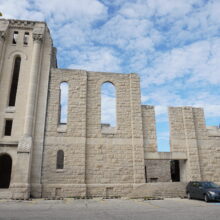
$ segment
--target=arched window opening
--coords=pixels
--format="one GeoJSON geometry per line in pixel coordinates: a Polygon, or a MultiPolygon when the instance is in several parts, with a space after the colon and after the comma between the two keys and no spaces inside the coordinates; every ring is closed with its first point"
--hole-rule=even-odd
{"type": "Polygon", "coordinates": [[[57,158],[56,169],[63,169],[64,167],[64,154],[63,150],[59,150],[57,153],[57,158]]]}
{"type": "Polygon", "coordinates": [[[10,184],[11,176],[12,160],[10,156],[6,154],[2,154],[4,155],[0,155],[0,188],[9,188],[10,184]]]}
{"type": "Polygon", "coordinates": [[[13,35],[12,44],[17,44],[18,35],[18,31],[14,31],[13,35]]]}
{"type": "Polygon", "coordinates": [[[101,123],[102,127],[115,127],[116,125],[116,91],[115,87],[112,83],[108,82],[106,82],[102,84],[101,91],[101,123]]]}
{"type": "Polygon", "coordinates": [[[25,32],[23,40],[23,44],[26,45],[28,45],[29,37],[29,32],[25,32]]]}
{"type": "Polygon", "coordinates": [[[68,83],[66,82],[62,82],[60,85],[60,102],[59,106],[60,104],[59,119],[59,123],[62,124],[67,124],[68,112],[68,83]]]}
{"type": "Polygon", "coordinates": [[[20,67],[21,62],[21,58],[19,56],[15,58],[13,73],[11,85],[9,100],[9,106],[15,106],[16,99],[17,89],[19,77],[20,67]]]}

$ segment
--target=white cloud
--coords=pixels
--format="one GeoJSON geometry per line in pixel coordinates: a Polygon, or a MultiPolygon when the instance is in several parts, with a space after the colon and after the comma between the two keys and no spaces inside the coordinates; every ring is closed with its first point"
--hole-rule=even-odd
{"type": "Polygon", "coordinates": [[[19,0],[19,2],[15,0],[10,0],[4,1],[6,0],[0,0],[0,8],[4,18],[16,19],[20,19],[37,20],[44,20],[44,16],[45,17],[42,12],[34,10],[30,10],[32,6],[30,2],[27,0],[19,0]]]}
{"type": "Polygon", "coordinates": [[[99,19],[106,15],[106,7],[98,1],[96,0],[80,0],[80,2],[77,0],[66,0],[61,2],[60,0],[49,0],[51,1],[37,0],[34,5],[37,9],[41,11],[47,16],[52,16],[55,21],[62,22],[66,22],[67,20],[74,19],[79,19],[83,21],[86,20],[90,20],[99,19]]]}
{"type": "Polygon", "coordinates": [[[77,51],[73,52],[73,56],[76,58],[74,63],[69,66],[69,68],[79,69],[83,69],[95,71],[115,72],[120,72],[120,59],[117,54],[114,50],[108,48],[92,47],[87,47],[83,52],[81,51],[77,51]]]}
{"type": "Polygon", "coordinates": [[[168,111],[167,106],[159,105],[158,105],[156,106],[155,107],[155,115],[159,117],[160,116],[168,115],[167,114],[168,111]]]}
{"type": "Polygon", "coordinates": [[[21,0],[17,1],[13,0],[0,0],[0,7],[5,18],[11,18],[32,20],[34,19],[41,20],[47,19],[47,21],[53,23],[53,24],[65,22],[76,19],[82,22],[92,22],[98,19],[103,19],[107,14],[107,9],[102,3],[97,0],[81,0],[80,3],[76,0],[66,0],[61,2],[60,0],[53,0],[47,1],[41,0],[35,1],[21,0]]]}
{"type": "Polygon", "coordinates": [[[217,117],[219,118],[219,123],[220,121],[220,104],[205,104],[204,106],[203,104],[205,115],[207,118],[212,117],[210,118],[217,117]]]}
{"type": "Polygon", "coordinates": [[[153,62],[153,67],[145,69],[146,75],[142,74],[142,86],[145,87],[151,84],[162,84],[169,81],[179,78],[183,77],[190,74],[190,78],[189,82],[197,82],[205,80],[211,84],[218,84],[220,81],[220,62],[218,62],[220,55],[220,39],[215,39],[211,41],[203,41],[197,42],[185,47],[181,48],[176,48],[172,50],[165,53],[158,53],[158,55],[153,62]]]}
{"type": "Polygon", "coordinates": [[[133,46],[131,45],[134,43],[139,47],[136,49],[141,49],[143,45],[145,45],[148,40],[147,44],[150,44],[150,48],[152,43],[151,44],[152,39],[145,38],[152,26],[151,22],[145,19],[141,20],[137,19],[129,19],[119,15],[116,15],[105,23],[100,29],[95,30],[93,34],[94,34],[95,40],[106,44],[113,45],[114,45],[125,50],[128,49],[135,49],[135,45],[133,46]],[[139,46],[138,44],[139,40],[140,41],[139,46]],[[128,48],[127,47],[128,44],[130,44],[128,48]]]}

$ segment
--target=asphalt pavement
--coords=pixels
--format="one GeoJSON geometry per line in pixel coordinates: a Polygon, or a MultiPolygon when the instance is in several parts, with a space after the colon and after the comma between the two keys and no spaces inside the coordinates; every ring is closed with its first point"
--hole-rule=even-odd
{"type": "Polygon", "coordinates": [[[220,203],[205,203],[204,201],[183,199],[177,198],[173,199],[155,200],[131,199],[103,199],[99,198],[84,200],[76,200],[69,198],[62,200],[52,200],[36,199],[29,201],[5,200],[0,200],[0,220],[28,220],[32,219],[37,220],[63,220],[61,219],[70,220],[144,220],[208,220],[220,220],[220,203]]]}

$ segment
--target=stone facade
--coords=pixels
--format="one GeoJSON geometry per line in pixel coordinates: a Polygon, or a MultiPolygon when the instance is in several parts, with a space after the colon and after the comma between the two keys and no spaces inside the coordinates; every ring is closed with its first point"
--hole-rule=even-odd
{"type": "Polygon", "coordinates": [[[217,182],[220,182],[220,175],[219,171],[220,159],[220,129],[217,127],[206,127],[205,122],[203,108],[183,107],[169,107],[170,128],[170,132],[171,151],[176,152],[185,152],[187,156],[187,160],[181,162],[180,166],[181,174],[181,181],[198,180],[209,180],[217,182]]]}
{"type": "Polygon", "coordinates": [[[51,77],[49,89],[48,110],[46,125],[45,138],[42,181],[43,185],[43,196],[47,197],[51,195],[55,196],[55,190],[62,185],[62,192],[63,196],[85,196],[87,192],[87,196],[106,196],[108,190],[111,189],[112,196],[124,195],[131,191],[134,184],[140,184],[145,182],[144,175],[143,133],[142,132],[139,80],[138,76],[134,74],[119,74],[91,72],[80,70],[73,70],[51,69],[51,77]],[[103,129],[101,125],[101,85],[105,82],[112,82],[117,89],[117,127],[113,129],[111,127],[103,129]],[[59,108],[59,87],[62,82],[67,82],[69,86],[68,113],[68,120],[66,125],[58,124],[59,108]],[[56,170],[56,152],[61,149],[64,153],[64,170],[56,170]]]}
{"type": "Polygon", "coordinates": [[[117,196],[125,196],[140,188],[146,181],[171,182],[169,160],[179,160],[180,168],[180,178],[182,182],[192,180],[211,180],[220,182],[219,166],[220,162],[220,130],[215,127],[206,128],[202,109],[189,107],[169,107],[171,152],[165,153],[157,153],[155,114],[153,106],[140,105],[140,80],[137,74],[121,74],[62,69],[58,69],[56,65],[56,50],[53,46],[48,27],[44,22],[10,20],[0,19],[0,25],[0,147],[0,187],[0,198],[26,199],[30,197],[75,197],[98,196],[106,197],[117,196]],[[116,105],[117,125],[113,127],[103,126],[101,122],[101,85],[106,82],[110,82],[116,87],[116,105]],[[68,112],[67,123],[60,123],[60,85],[63,81],[68,83],[68,112]],[[62,168],[57,166],[58,150],[63,152],[63,163],[62,168]],[[15,94],[16,100],[14,105],[10,105],[11,93],[15,94]],[[17,57],[20,61],[19,68],[16,63],[17,57]],[[17,70],[20,77],[14,77],[17,70]]]}
{"type": "Polygon", "coordinates": [[[146,172],[146,181],[147,183],[156,182],[171,182],[170,162],[170,160],[165,160],[161,159],[159,160],[153,159],[155,160],[145,160],[146,172]]]}

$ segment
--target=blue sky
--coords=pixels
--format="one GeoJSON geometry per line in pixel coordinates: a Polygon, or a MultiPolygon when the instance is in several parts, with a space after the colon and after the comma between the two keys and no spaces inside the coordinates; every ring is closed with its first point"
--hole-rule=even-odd
{"type": "Polygon", "coordinates": [[[168,151],[168,129],[167,106],[189,106],[204,107],[207,125],[219,125],[220,121],[220,16],[220,0],[111,0],[52,0],[48,1],[42,0],[35,1],[31,0],[0,0],[0,10],[3,14],[3,18],[38,20],[46,21],[51,31],[55,46],[58,50],[58,63],[60,68],[77,68],[88,70],[127,73],[137,72],[141,78],[142,104],[156,105],[159,151],[168,151]]]}

